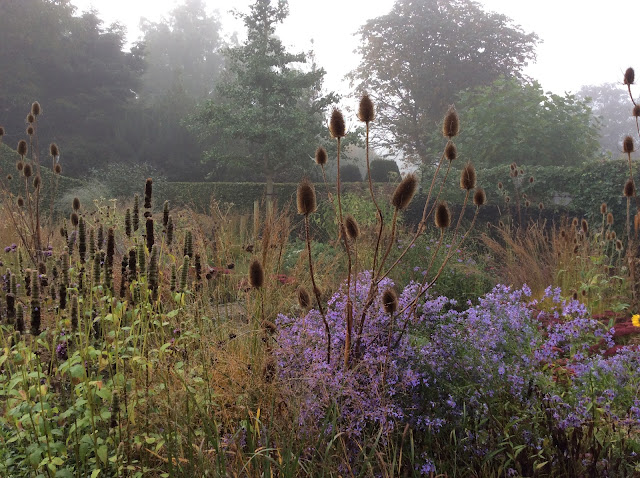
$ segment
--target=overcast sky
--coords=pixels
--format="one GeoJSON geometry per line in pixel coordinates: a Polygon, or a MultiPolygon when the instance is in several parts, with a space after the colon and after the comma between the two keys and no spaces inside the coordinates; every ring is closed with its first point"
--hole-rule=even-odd
{"type": "MultiPolygon", "coordinates": [[[[556,93],[575,92],[584,84],[598,84],[606,82],[621,82],[623,70],[630,66],[640,67],[638,28],[634,20],[640,12],[640,0],[614,0],[589,2],[581,0],[482,0],[485,9],[505,14],[529,32],[534,31],[542,41],[537,50],[537,62],[526,69],[525,73],[539,81],[545,89],[556,93]]],[[[293,51],[309,51],[312,38],[318,64],[327,70],[325,86],[346,95],[349,91],[349,85],[342,77],[358,65],[358,56],[354,53],[358,40],[353,34],[367,19],[383,15],[390,11],[395,0],[289,0],[290,15],[276,32],[293,51]]],[[[130,41],[139,37],[138,25],[141,16],[156,21],[181,2],[177,0],[71,0],[82,11],[94,7],[106,24],[119,20],[127,27],[130,41]]],[[[232,7],[247,13],[251,0],[206,0],[211,11],[216,10],[221,14],[226,37],[235,31],[242,35],[242,25],[228,13],[232,7]]]]}

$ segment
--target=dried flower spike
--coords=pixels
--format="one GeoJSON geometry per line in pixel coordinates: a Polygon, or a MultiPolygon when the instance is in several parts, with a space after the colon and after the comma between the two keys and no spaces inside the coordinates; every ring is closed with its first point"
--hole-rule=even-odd
{"type": "Polygon", "coordinates": [[[632,137],[628,135],[624,137],[622,145],[623,149],[623,152],[627,154],[634,152],[634,142],[632,137]]]}
{"type": "Polygon", "coordinates": [[[469,191],[476,187],[476,172],[474,167],[471,163],[467,163],[462,170],[460,178],[460,185],[461,189],[469,191]]]}
{"type": "Polygon", "coordinates": [[[411,201],[417,189],[418,183],[417,176],[414,174],[407,174],[396,188],[392,197],[392,205],[397,209],[401,210],[406,208],[411,201]]]}
{"type": "Polygon", "coordinates": [[[445,116],[443,124],[443,136],[447,137],[450,139],[455,136],[459,133],[459,118],[455,108],[453,105],[451,105],[445,116]]]}
{"type": "Polygon", "coordinates": [[[374,120],[375,116],[375,109],[373,103],[368,94],[364,94],[361,99],[359,105],[358,116],[359,120],[363,122],[368,123],[374,120]]]}
{"type": "Polygon", "coordinates": [[[474,204],[479,207],[485,204],[486,204],[486,194],[483,188],[477,188],[474,194],[473,199],[474,204]]]}
{"type": "Polygon", "coordinates": [[[329,124],[329,130],[332,138],[343,138],[346,134],[346,127],[344,118],[342,112],[335,107],[332,112],[329,124]]]}
{"type": "Polygon", "coordinates": [[[451,220],[451,215],[448,207],[445,202],[440,202],[437,206],[435,211],[434,220],[436,227],[443,229],[449,227],[451,220]]]}
{"type": "Polygon", "coordinates": [[[258,259],[254,259],[251,263],[249,269],[249,282],[252,287],[257,289],[262,287],[264,282],[264,271],[262,265],[258,259]]]}
{"type": "Polygon", "coordinates": [[[316,211],[316,199],[315,190],[311,182],[306,178],[299,183],[297,190],[297,208],[299,214],[307,215],[316,211]]]}
{"type": "Polygon", "coordinates": [[[316,149],[315,156],[315,161],[318,165],[323,166],[327,163],[328,157],[327,152],[325,148],[321,146],[320,146],[316,149]]]}

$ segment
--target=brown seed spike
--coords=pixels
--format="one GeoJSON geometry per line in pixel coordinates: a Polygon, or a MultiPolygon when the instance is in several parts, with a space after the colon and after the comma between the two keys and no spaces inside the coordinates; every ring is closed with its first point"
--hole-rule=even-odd
{"type": "Polygon", "coordinates": [[[36,175],[34,178],[33,182],[33,186],[36,190],[40,188],[41,184],[41,179],[40,175],[36,175]]]}
{"type": "Polygon", "coordinates": [[[606,221],[609,226],[613,225],[614,219],[613,215],[610,211],[609,213],[607,213],[606,221]]]}
{"type": "Polygon", "coordinates": [[[56,143],[51,143],[49,147],[49,152],[51,156],[55,158],[56,157],[60,155],[59,149],[56,143]]]}
{"type": "Polygon", "coordinates": [[[31,164],[27,163],[26,163],[23,168],[23,174],[25,178],[30,178],[33,172],[31,164]]]}
{"type": "Polygon", "coordinates": [[[347,236],[350,240],[357,240],[360,234],[359,226],[356,220],[352,215],[349,214],[344,217],[345,228],[347,236]]]}
{"type": "Polygon", "coordinates": [[[398,298],[396,293],[392,288],[387,288],[384,292],[382,298],[382,302],[384,310],[387,314],[393,314],[397,310],[398,304],[398,298]]]}
{"type": "Polygon", "coordinates": [[[606,202],[603,202],[600,207],[600,211],[603,215],[607,213],[607,206],[606,202]]]}
{"type": "Polygon", "coordinates": [[[440,202],[437,206],[435,211],[434,220],[436,227],[443,229],[449,227],[451,220],[451,215],[448,207],[445,202],[440,202]]]}
{"type": "Polygon", "coordinates": [[[62,166],[58,163],[56,165],[55,163],[54,172],[56,174],[61,174],[62,170],[62,166]]]}
{"type": "Polygon", "coordinates": [[[628,67],[624,73],[624,85],[630,85],[634,84],[635,78],[635,74],[634,69],[630,67],[629,69],[628,67]]]}
{"type": "Polygon", "coordinates": [[[298,302],[301,308],[305,309],[309,308],[311,303],[311,299],[309,294],[305,288],[301,286],[301,287],[298,288],[298,302]]]}
{"type": "Polygon", "coordinates": [[[41,115],[42,110],[40,105],[39,102],[36,101],[32,103],[31,110],[31,114],[35,116],[38,116],[40,113],[41,115]]]}
{"type": "Polygon", "coordinates": [[[443,136],[447,137],[450,139],[455,136],[459,133],[459,118],[455,108],[452,104],[448,110],[445,116],[443,123],[443,136]]]}
{"type": "Polygon", "coordinates": [[[484,205],[485,203],[486,205],[486,194],[483,188],[477,188],[474,194],[473,199],[474,204],[479,207],[484,205]]]}
{"type": "Polygon", "coordinates": [[[474,167],[471,163],[467,163],[462,170],[460,178],[460,185],[461,189],[469,191],[476,187],[476,172],[474,167]]]}
{"type": "Polygon", "coordinates": [[[635,104],[632,111],[632,116],[636,117],[640,117],[640,104],[635,104]]]}
{"type": "Polygon", "coordinates": [[[329,124],[329,130],[332,138],[343,138],[346,134],[346,127],[344,118],[342,112],[335,107],[332,112],[329,124]]]}
{"type": "Polygon", "coordinates": [[[445,147],[444,152],[445,157],[450,161],[456,160],[457,156],[457,148],[455,144],[451,141],[448,141],[445,147]]]}
{"type": "Polygon", "coordinates": [[[622,145],[623,149],[623,152],[627,154],[635,152],[634,151],[634,142],[632,137],[628,135],[624,137],[622,145]]]}
{"type": "Polygon", "coordinates": [[[582,219],[581,224],[581,228],[584,234],[586,235],[588,232],[588,223],[586,219],[582,219]]]}
{"type": "Polygon", "coordinates": [[[254,259],[251,263],[249,269],[249,282],[252,287],[257,289],[262,287],[264,282],[264,271],[262,265],[258,259],[254,259]]]}
{"type": "Polygon", "coordinates": [[[26,141],[21,139],[18,143],[17,149],[17,153],[23,158],[27,154],[28,150],[28,146],[26,141]]]}
{"type": "Polygon", "coordinates": [[[543,211],[542,210],[544,209],[544,205],[541,201],[538,205],[539,210],[543,211]]]}
{"type": "Polygon", "coordinates": [[[297,208],[299,214],[307,215],[315,212],[317,207],[315,190],[313,184],[305,177],[299,184],[297,190],[297,208]]]}
{"type": "Polygon", "coordinates": [[[323,166],[327,163],[328,159],[328,157],[327,152],[325,148],[321,146],[320,146],[316,149],[315,156],[315,160],[318,165],[323,166]]]}
{"type": "Polygon", "coordinates": [[[374,105],[368,94],[364,94],[360,100],[359,109],[357,115],[360,121],[367,123],[372,122],[375,118],[375,110],[374,105]]]}
{"type": "Polygon", "coordinates": [[[33,126],[29,125],[26,130],[26,134],[29,136],[31,136],[33,135],[35,130],[34,130],[33,126]]]}
{"type": "Polygon", "coordinates": [[[623,190],[623,195],[626,197],[633,197],[635,194],[635,187],[634,183],[632,179],[628,179],[625,184],[623,190]]]}
{"type": "Polygon", "coordinates": [[[74,211],[78,211],[80,209],[81,205],[79,198],[75,197],[74,196],[72,203],[72,208],[74,211]]]}
{"type": "Polygon", "coordinates": [[[391,202],[394,207],[399,210],[405,209],[411,201],[417,189],[418,183],[417,176],[412,173],[407,175],[406,175],[394,191],[391,202]]]}

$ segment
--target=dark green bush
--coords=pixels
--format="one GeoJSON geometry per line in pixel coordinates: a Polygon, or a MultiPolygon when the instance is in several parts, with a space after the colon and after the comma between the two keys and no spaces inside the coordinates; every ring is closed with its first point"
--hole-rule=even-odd
{"type": "Polygon", "coordinates": [[[389,182],[390,177],[388,173],[394,173],[400,176],[400,172],[397,163],[392,160],[388,160],[381,159],[372,161],[370,165],[371,177],[373,181],[380,182],[389,182]]]}
{"type": "Polygon", "coordinates": [[[359,169],[356,165],[352,164],[346,164],[340,168],[341,177],[341,181],[348,182],[358,182],[362,181],[362,176],[359,169]]]}

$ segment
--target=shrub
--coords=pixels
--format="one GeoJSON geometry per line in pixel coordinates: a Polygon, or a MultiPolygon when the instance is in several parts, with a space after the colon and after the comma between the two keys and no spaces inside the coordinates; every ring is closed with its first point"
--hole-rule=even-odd
{"type": "Polygon", "coordinates": [[[399,168],[396,162],[391,160],[376,159],[378,160],[373,160],[370,164],[370,171],[372,180],[376,182],[389,182],[390,178],[390,174],[400,176],[399,168]]]}
{"type": "Polygon", "coordinates": [[[341,181],[348,182],[362,182],[362,176],[359,169],[357,165],[353,164],[347,164],[342,166],[341,166],[340,170],[341,174],[341,181]]]}

